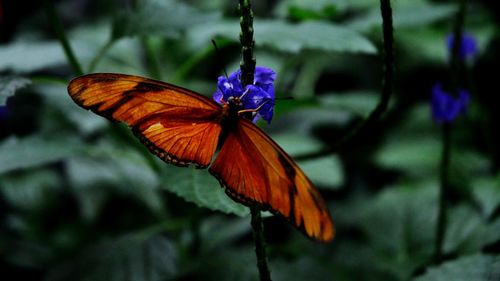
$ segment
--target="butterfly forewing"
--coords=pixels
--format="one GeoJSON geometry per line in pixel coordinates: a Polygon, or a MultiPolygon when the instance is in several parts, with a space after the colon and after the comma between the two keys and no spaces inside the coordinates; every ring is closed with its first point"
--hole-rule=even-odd
{"type": "Polygon", "coordinates": [[[137,136],[147,145],[150,150],[165,161],[181,166],[193,163],[200,167],[208,166],[217,147],[218,140],[221,130],[220,122],[217,120],[221,113],[221,106],[201,95],[185,89],[166,83],[136,76],[117,74],[99,73],[82,76],[72,80],[68,87],[68,92],[75,102],[81,106],[109,119],[123,122],[129,125],[137,136]]]}
{"type": "Polygon", "coordinates": [[[234,199],[248,205],[257,203],[284,217],[290,221],[308,236],[317,240],[326,242],[332,240],[334,235],[333,224],[326,205],[319,193],[297,165],[293,161],[279,146],[254,124],[244,119],[240,119],[235,129],[229,131],[220,152],[209,170],[221,183],[226,188],[226,192],[234,199]]]}

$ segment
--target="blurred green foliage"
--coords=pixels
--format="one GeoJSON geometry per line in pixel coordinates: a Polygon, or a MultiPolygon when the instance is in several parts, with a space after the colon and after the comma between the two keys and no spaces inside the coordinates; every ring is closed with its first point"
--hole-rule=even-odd
{"type": "MultiPolygon", "coordinates": [[[[0,1],[2,9],[0,47],[0,105],[9,111],[0,121],[0,268],[3,276],[17,276],[15,280],[257,280],[257,275],[247,208],[230,200],[207,171],[169,166],[151,156],[123,125],[112,124],[74,104],[66,92],[67,83],[74,75],[40,2],[28,0],[30,9],[14,1],[0,1]]],[[[450,33],[457,8],[455,1],[398,0],[393,2],[397,61],[395,91],[388,113],[371,130],[348,143],[337,153],[298,162],[324,195],[336,224],[337,238],[327,245],[311,242],[280,219],[268,215],[264,221],[273,280],[470,280],[487,281],[500,280],[500,156],[498,127],[499,113],[486,90],[496,85],[491,73],[497,72],[500,40],[497,16],[488,1],[470,1],[465,30],[479,39],[479,55],[468,63],[472,102],[468,115],[457,120],[452,141],[450,210],[444,245],[445,263],[432,264],[437,212],[439,163],[441,147],[439,127],[432,122],[428,105],[432,84],[449,79],[445,36],[450,33]]],[[[278,97],[294,97],[294,100],[278,100],[273,124],[261,126],[292,156],[326,149],[375,108],[379,96],[381,81],[381,21],[378,0],[254,1],[257,64],[271,67],[278,72],[276,88],[278,97]]],[[[74,0],[55,3],[75,54],[85,71],[126,73],[164,79],[209,96],[215,91],[217,76],[236,70],[239,64],[238,13],[235,1],[172,0],[102,1],[74,0]],[[209,40],[216,39],[221,52],[217,55],[209,40]]]]}

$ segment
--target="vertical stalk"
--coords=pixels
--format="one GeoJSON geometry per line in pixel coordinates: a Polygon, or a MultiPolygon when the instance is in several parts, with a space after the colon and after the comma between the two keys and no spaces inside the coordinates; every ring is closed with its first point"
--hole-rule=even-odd
{"type": "MultiPolygon", "coordinates": [[[[239,9],[241,13],[240,22],[241,31],[240,36],[240,40],[242,47],[242,60],[240,64],[241,74],[241,81],[243,88],[247,85],[253,84],[256,61],[253,55],[254,42],[253,33],[253,12],[252,12],[250,0],[239,0],[239,9]]],[[[267,258],[263,233],[263,228],[260,210],[258,206],[255,205],[250,207],[251,217],[251,224],[253,231],[253,235],[257,260],[257,265],[259,273],[260,281],[271,281],[270,273],[267,262],[267,258]]]]}
{"type": "Polygon", "coordinates": [[[257,265],[260,277],[260,281],[271,281],[270,273],[269,268],[267,262],[267,258],[264,239],[263,234],[263,228],[260,208],[256,206],[250,207],[251,215],[251,223],[253,231],[253,235],[255,246],[255,250],[257,258],[257,265]]]}
{"type": "Polygon", "coordinates": [[[144,35],[139,37],[142,46],[145,52],[146,64],[149,74],[154,78],[160,80],[162,80],[162,74],[161,69],[157,55],[154,49],[152,39],[148,36],[144,35]]]}
{"type": "Polygon", "coordinates": [[[448,175],[449,175],[450,156],[451,140],[451,132],[452,132],[450,123],[445,123],[442,127],[442,142],[443,146],[442,150],[440,166],[440,187],[439,191],[438,212],[436,234],[435,246],[434,253],[434,262],[438,264],[441,260],[443,252],[443,247],[445,234],[445,230],[447,222],[447,206],[448,202],[447,199],[449,187],[448,175]]]}
{"type": "Polygon", "coordinates": [[[462,46],[461,41],[462,43],[463,31],[465,22],[466,4],[466,0],[460,0],[459,7],[456,17],[455,23],[453,27],[453,43],[451,51],[450,66],[451,77],[453,84],[454,89],[457,94],[460,88],[465,85],[460,85],[461,77],[465,74],[464,70],[464,62],[460,55],[462,46]]]}
{"type": "Polygon", "coordinates": [[[240,22],[241,31],[240,36],[240,40],[242,47],[242,60],[240,64],[241,73],[241,81],[243,86],[253,84],[256,61],[253,55],[254,42],[253,33],[254,35],[253,22],[253,12],[252,12],[250,0],[239,0],[239,8],[241,13],[240,22]]]}
{"type": "Polygon", "coordinates": [[[383,69],[383,76],[381,96],[376,107],[372,110],[370,114],[364,121],[359,123],[352,129],[345,134],[329,148],[314,152],[300,155],[293,157],[297,160],[304,160],[323,156],[327,154],[335,152],[342,146],[357,136],[359,136],[371,126],[378,121],[387,110],[392,93],[394,74],[394,66],[395,62],[393,46],[394,42],[393,20],[392,15],[392,9],[390,0],[380,0],[380,8],[382,20],[383,42],[383,58],[384,62],[383,69]]]}
{"type": "Polygon", "coordinates": [[[54,29],[62,46],[66,56],[75,74],[79,76],[84,74],[82,68],[72,50],[64,30],[63,26],[57,13],[55,9],[54,4],[52,0],[45,0],[44,3],[46,14],[50,23],[54,29]]]}
{"type": "MultiPolygon", "coordinates": [[[[451,122],[442,124],[442,142],[443,146],[442,151],[440,167],[440,180],[439,201],[434,254],[434,263],[440,263],[442,259],[443,253],[444,238],[446,234],[447,216],[449,189],[449,169],[451,154],[451,140],[452,128],[451,122]]],[[[464,72],[464,62],[460,55],[462,44],[461,45],[465,20],[466,8],[466,0],[459,0],[460,4],[453,29],[453,43],[451,52],[450,67],[451,77],[453,84],[455,96],[458,96],[460,88],[463,86],[460,84],[461,76],[464,72]]]]}

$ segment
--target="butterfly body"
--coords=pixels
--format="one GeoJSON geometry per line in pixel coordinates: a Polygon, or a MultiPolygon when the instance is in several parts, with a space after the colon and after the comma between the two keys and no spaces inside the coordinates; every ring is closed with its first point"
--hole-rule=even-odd
{"type": "Polygon", "coordinates": [[[334,235],[333,224],[325,203],[311,182],[291,158],[269,137],[251,121],[259,108],[244,108],[241,98],[229,98],[218,103],[204,96],[183,88],[163,82],[132,75],[100,73],[81,76],[71,81],[68,87],[69,94],[77,104],[111,120],[123,122],[130,126],[135,135],[146,145],[151,152],[166,162],[179,166],[186,166],[193,164],[198,168],[209,168],[209,172],[217,179],[231,198],[246,205],[257,205],[287,219],[296,227],[309,237],[323,242],[330,241],[334,235]],[[218,155],[213,159],[219,147],[218,155]]]}

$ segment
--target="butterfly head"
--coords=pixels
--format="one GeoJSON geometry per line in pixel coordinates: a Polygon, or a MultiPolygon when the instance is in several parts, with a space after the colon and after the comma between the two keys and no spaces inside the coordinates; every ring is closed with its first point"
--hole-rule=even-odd
{"type": "Polygon", "coordinates": [[[215,101],[228,107],[232,111],[237,112],[238,115],[256,122],[260,117],[270,123],[272,118],[275,101],[274,88],[274,81],[276,77],[276,73],[269,68],[257,66],[255,71],[253,84],[243,87],[240,78],[241,74],[240,70],[232,73],[229,77],[221,76],[218,79],[218,90],[214,93],[213,97],[215,101]]]}

